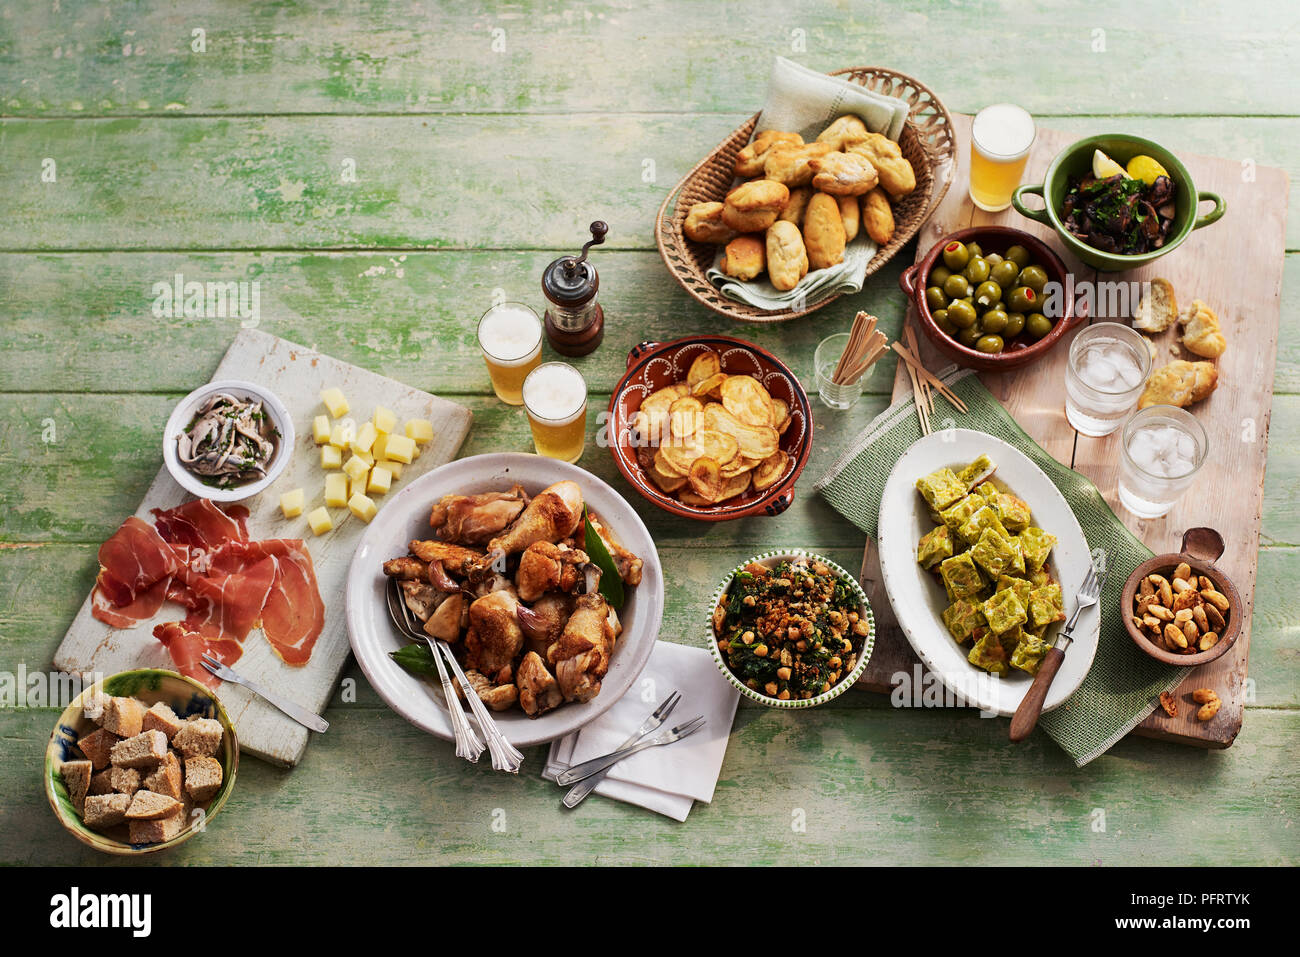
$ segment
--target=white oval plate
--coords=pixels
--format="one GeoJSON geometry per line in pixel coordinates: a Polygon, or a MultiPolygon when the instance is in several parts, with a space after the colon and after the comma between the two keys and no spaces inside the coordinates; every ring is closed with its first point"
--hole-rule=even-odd
{"type": "MultiPolygon", "coordinates": [[[[1059,538],[1048,560],[1048,568],[1062,587],[1067,614],[1073,614],[1074,598],[1087,573],[1092,557],[1080,526],[1068,504],[1047,476],[1019,450],[986,433],[961,428],[931,433],[911,446],[894,466],[881,496],[878,542],[883,581],[897,620],[910,643],[925,665],[964,704],[1004,716],[1013,715],[1032,682],[1032,676],[1015,668],[1000,679],[967,662],[969,647],[956,644],[939,617],[947,606],[945,588],[917,563],[915,548],[920,537],[934,527],[915,485],[916,480],[944,466],[961,468],[984,453],[996,464],[995,480],[1029,504],[1034,524],[1059,538]]],[[[1099,616],[1095,608],[1082,612],[1070,646],[1047,695],[1043,711],[1058,707],[1078,688],[1092,665],[1099,639],[1099,616]]]]}
{"type": "Polygon", "coordinates": [[[632,686],[648,659],[661,626],[664,598],[662,570],[653,540],[634,509],[604,481],[573,465],[531,454],[503,453],[481,455],[455,461],[430,471],[387,499],[361,538],[350,567],[346,588],[346,614],[351,647],[368,681],[388,705],[415,726],[447,741],[453,739],[440,688],[403,670],[388,655],[407,644],[394,630],[388,617],[382,561],[407,554],[411,539],[433,537],[427,521],[433,503],[446,494],[507,490],[517,482],[533,495],[557,481],[573,480],[581,487],[585,501],[622,545],[644,560],[641,585],[629,589],[620,616],[624,630],[618,641],[599,695],[586,703],[570,702],[534,720],[517,709],[491,713],[502,733],[515,746],[524,747],[547,742],[570,733],[608,710],[632,686]]]}

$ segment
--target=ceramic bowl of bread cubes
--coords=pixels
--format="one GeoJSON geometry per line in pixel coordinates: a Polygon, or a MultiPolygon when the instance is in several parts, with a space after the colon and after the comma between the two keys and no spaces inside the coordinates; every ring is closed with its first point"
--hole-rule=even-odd
{"type": "Polygon", "coordinates": [[[144,669],[114,674],[85,689],[61,715],[47,747],[44,778],[48,801],[67,832],[97,851],[120,855],[142,855],[174,847],[204,830],[226,802],[235,784],[239,753],[237,738],[229,717],[214,693],[197,681],[168,670],[144,669]]]}

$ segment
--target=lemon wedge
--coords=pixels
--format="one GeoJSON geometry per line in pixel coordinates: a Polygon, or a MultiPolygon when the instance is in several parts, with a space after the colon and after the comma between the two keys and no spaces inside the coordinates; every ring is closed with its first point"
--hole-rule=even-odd
{"type": "Polygon", "coordinates": [[[1122,166],[1098,148],[1094,153],[1092,165],[1093,175],[1099,179],[1105,179],[1118,174],[1126,177],[1129,175],[1122,166]]]}
{"type": "Polygon", "coordinates": [[[1153,185],[1159,176],[1168,176],[1167,172],[1161,164],[1151,157],[1146,155],[1137,155],[1130,160],[1127,167],[1127,174],[1133,178],[1139,179],[1149,185],[1153,185]]]}

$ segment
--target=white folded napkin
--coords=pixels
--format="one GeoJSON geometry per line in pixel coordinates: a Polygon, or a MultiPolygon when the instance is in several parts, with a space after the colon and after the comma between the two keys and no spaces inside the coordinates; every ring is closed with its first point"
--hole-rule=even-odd
{"type": "Polygon", "coordinates": [[[707,720],[704,726],[692,735],[669,745],[649,748],[615,765],[596,788],[594,793],[636,805],[684,822],[695,800],[710,803],[718,779],[740,693],[724,679],[707,650],[657,640],[646,666],[633,686],[610,710],[574,733],[553,742],[542,777],[553,782],[558,774],[571,766],[616,751],[665,698],[679,690],[681,699],[657,732],[685,723],[700,714],[707,720]]]}
{"type": "MultiPolygon", "coordinates": [[[[883,133],[896,142],[901,134],[910,107],[905,101],[874,92],[863,86],[807,68],[782,57],[777,57],[770,76],[767,97],[754,134],[770,128],[799,133],[810,143],[834,120],[849,113],[860,116],[870,131],[883,133]]],[[[779,291],[765,278],[742,282],[729,277],[716,264],[705,275],[728,298],[771,311],[794,307],[799,310],[839,293],[857,293],[863,286],[867,267],[879,248],[862,229],[858,237],[846,246],[844,261],[830,268],[810,271],[791,291],[779,291]]]]}

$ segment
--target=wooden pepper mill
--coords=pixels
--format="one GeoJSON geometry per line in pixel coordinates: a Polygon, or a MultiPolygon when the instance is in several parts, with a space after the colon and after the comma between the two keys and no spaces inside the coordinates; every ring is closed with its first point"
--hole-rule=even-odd
{"type": "Polygon", "coordinates": [[[604,324],[603,309],[596,299],[600,278],[593,265],[586,261],[590,247],[604,242],[609,227],[602,220],[590,224],[592,239],[583,246],[579,257],[567,256],[554,260],[545,269],[542,279],[542,290],[548,302],[544,320],[547,337],[556,352],[569,357],[584,356],[595,350],[603,340],[604,324]]]}

